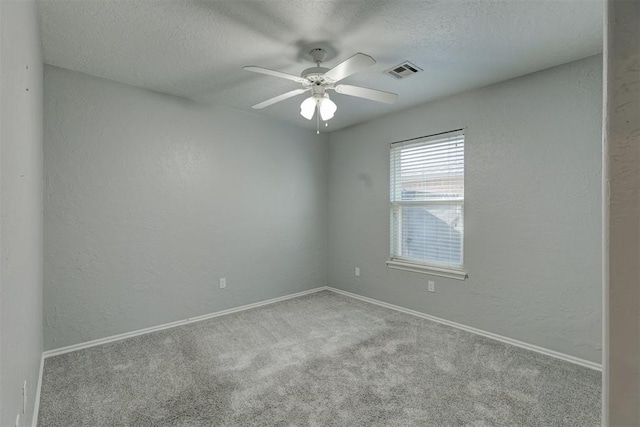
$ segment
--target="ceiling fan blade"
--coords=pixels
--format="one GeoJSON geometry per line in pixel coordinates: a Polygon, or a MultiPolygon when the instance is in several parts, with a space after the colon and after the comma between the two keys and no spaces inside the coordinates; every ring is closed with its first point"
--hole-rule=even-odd
{"type": "Polygon", "coordinates": [[[291,91],[290,91],[272,98],[252,106],[253,109],[261,109],[276,103],[303,93],[309,89],[296,89],[291,91]]]}
{"type": "Polygon", "coordinates": [[[333,82],[337,82],[376,63],[376,62],[371,56],[361,53],[357,53],[334,67],[325,73],[325,77],[330,78],[333,82]]]}
{"type": "Polygon", "coordinates": [[[309,81],[302,77],[278,71],[267,69],[262,67],[252,66],[246,66],[242,69],[253,72],[272,76],[290,80],[295,81],[299,83],[306,83],[309,81]]]}
{"type": "Polygon", "coordinates": [[[395,103],[398,98],[398,94],[372,89],[349,85],[341,84],[335,86],[335,90],[337,93],[368,99],[379,102],[390,104],[395,103]]]}

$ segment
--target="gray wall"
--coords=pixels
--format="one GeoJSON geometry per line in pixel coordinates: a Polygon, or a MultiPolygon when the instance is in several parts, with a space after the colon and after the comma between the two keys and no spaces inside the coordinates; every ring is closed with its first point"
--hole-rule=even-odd
{"type": "Polygon", "coordinates": [[[601,357],[601,112],[602,57],[597,56],[426,104],[361,125],[330,134],[329,199],[329,285],[352,292],[595,362],[601,357]],[[465,265],[470,278],[462,281],[390,269],[384,264],[389,256],[389,142],[456,129],[466,129],[465,265]],[[435,280],[436,293],[427,292],[427,280],[435,280]],[[361,267],[361,277],[354,277],[355,266],[361,267]]]}
{"type": "Polygon", "coordinates": [[[0,201],[0,245],[1,249],[0,278],[0,426],[15,426],[16,415],[20,414],[20,426],[30,425],[42,350],[42,246],[43,242],[42,195],[42,63],[35,5],[35,1],[0,1],[0,201]],[[23,414],[22,385],[26,379],[28,392],[27,413],[23,414]]]}
{"type": "Polygon", "coordinates": [[[605,142],[603,162],[606,166],[605,183],[604,255],[605,309],[605,335],[607,339],[605,352],[604,401],[603,421],[605,426],[640,426],[640,151],[640,2],[636,0],[609,0],[606,4],[605,61],[606,72],[605,87],[605,142]]]}
{"type": "Polygon", "coordinates": [[[45,348],[51,349],[234,307],[321,286],[326,283],[327,247],[326,189],[327,136],[224,108],[208,107],[177,98],[54,67],[45,66],[45,348]],[[219,277],[227,277],[227,290],[219,289],[219,277]]]}

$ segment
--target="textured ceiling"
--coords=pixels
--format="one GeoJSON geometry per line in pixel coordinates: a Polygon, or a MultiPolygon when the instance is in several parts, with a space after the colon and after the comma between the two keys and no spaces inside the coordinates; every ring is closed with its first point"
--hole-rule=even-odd
{"type": "Polygon", "coordinates": [[[391,106],[331,93],[339,109],[327,130],[333,130],[369,120],[380,115],[464,90],[483,86],[602,52],[603,5],[601,0],[509,0],[499,1],[477,0],[252,0],[128,0],[41,0],[38,6],[45,63],[199,101],[285,120],[300,126],[315,128],[315,120],[310,122],[299,116],[299,105],[305,96],[295,97],[259,111],[250,109],[251,105],[298,87],[297,83],[242,71],[242,65],[256,65],[295,74],[313,65],[305,54],[311,47],[322,46],[330,53],[324,66],[331,67],[357,52],[371,54],[379,63],[346,79],[342,82],[399,93],[400,100],[391,106]],[[407,59],[425,70],[401,81],[386,75],[383,71],[407,59]]]}

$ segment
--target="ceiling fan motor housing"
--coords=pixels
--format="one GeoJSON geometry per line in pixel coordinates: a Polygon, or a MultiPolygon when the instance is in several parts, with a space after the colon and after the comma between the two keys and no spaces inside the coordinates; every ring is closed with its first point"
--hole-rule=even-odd
{"type": "Polygon", "coordinates": [[[305,78],[314,83],[319,82],[321,83],[327,80],[323,75],[330,69],[325,67],[312,67],[307,69],[306,69],[301,73],[301,77],[305,78]]]}

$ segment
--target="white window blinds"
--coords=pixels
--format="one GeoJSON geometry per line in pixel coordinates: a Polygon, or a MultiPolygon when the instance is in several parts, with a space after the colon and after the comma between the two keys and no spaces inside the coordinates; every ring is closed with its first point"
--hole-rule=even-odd
{"type": "Polygon", "coordinates": [[[461,270],[463,265],[464,209],[464,130],[459,130],[445,133],[391,144],[390,157],[391,259],[449,269],[461,270]]]}

